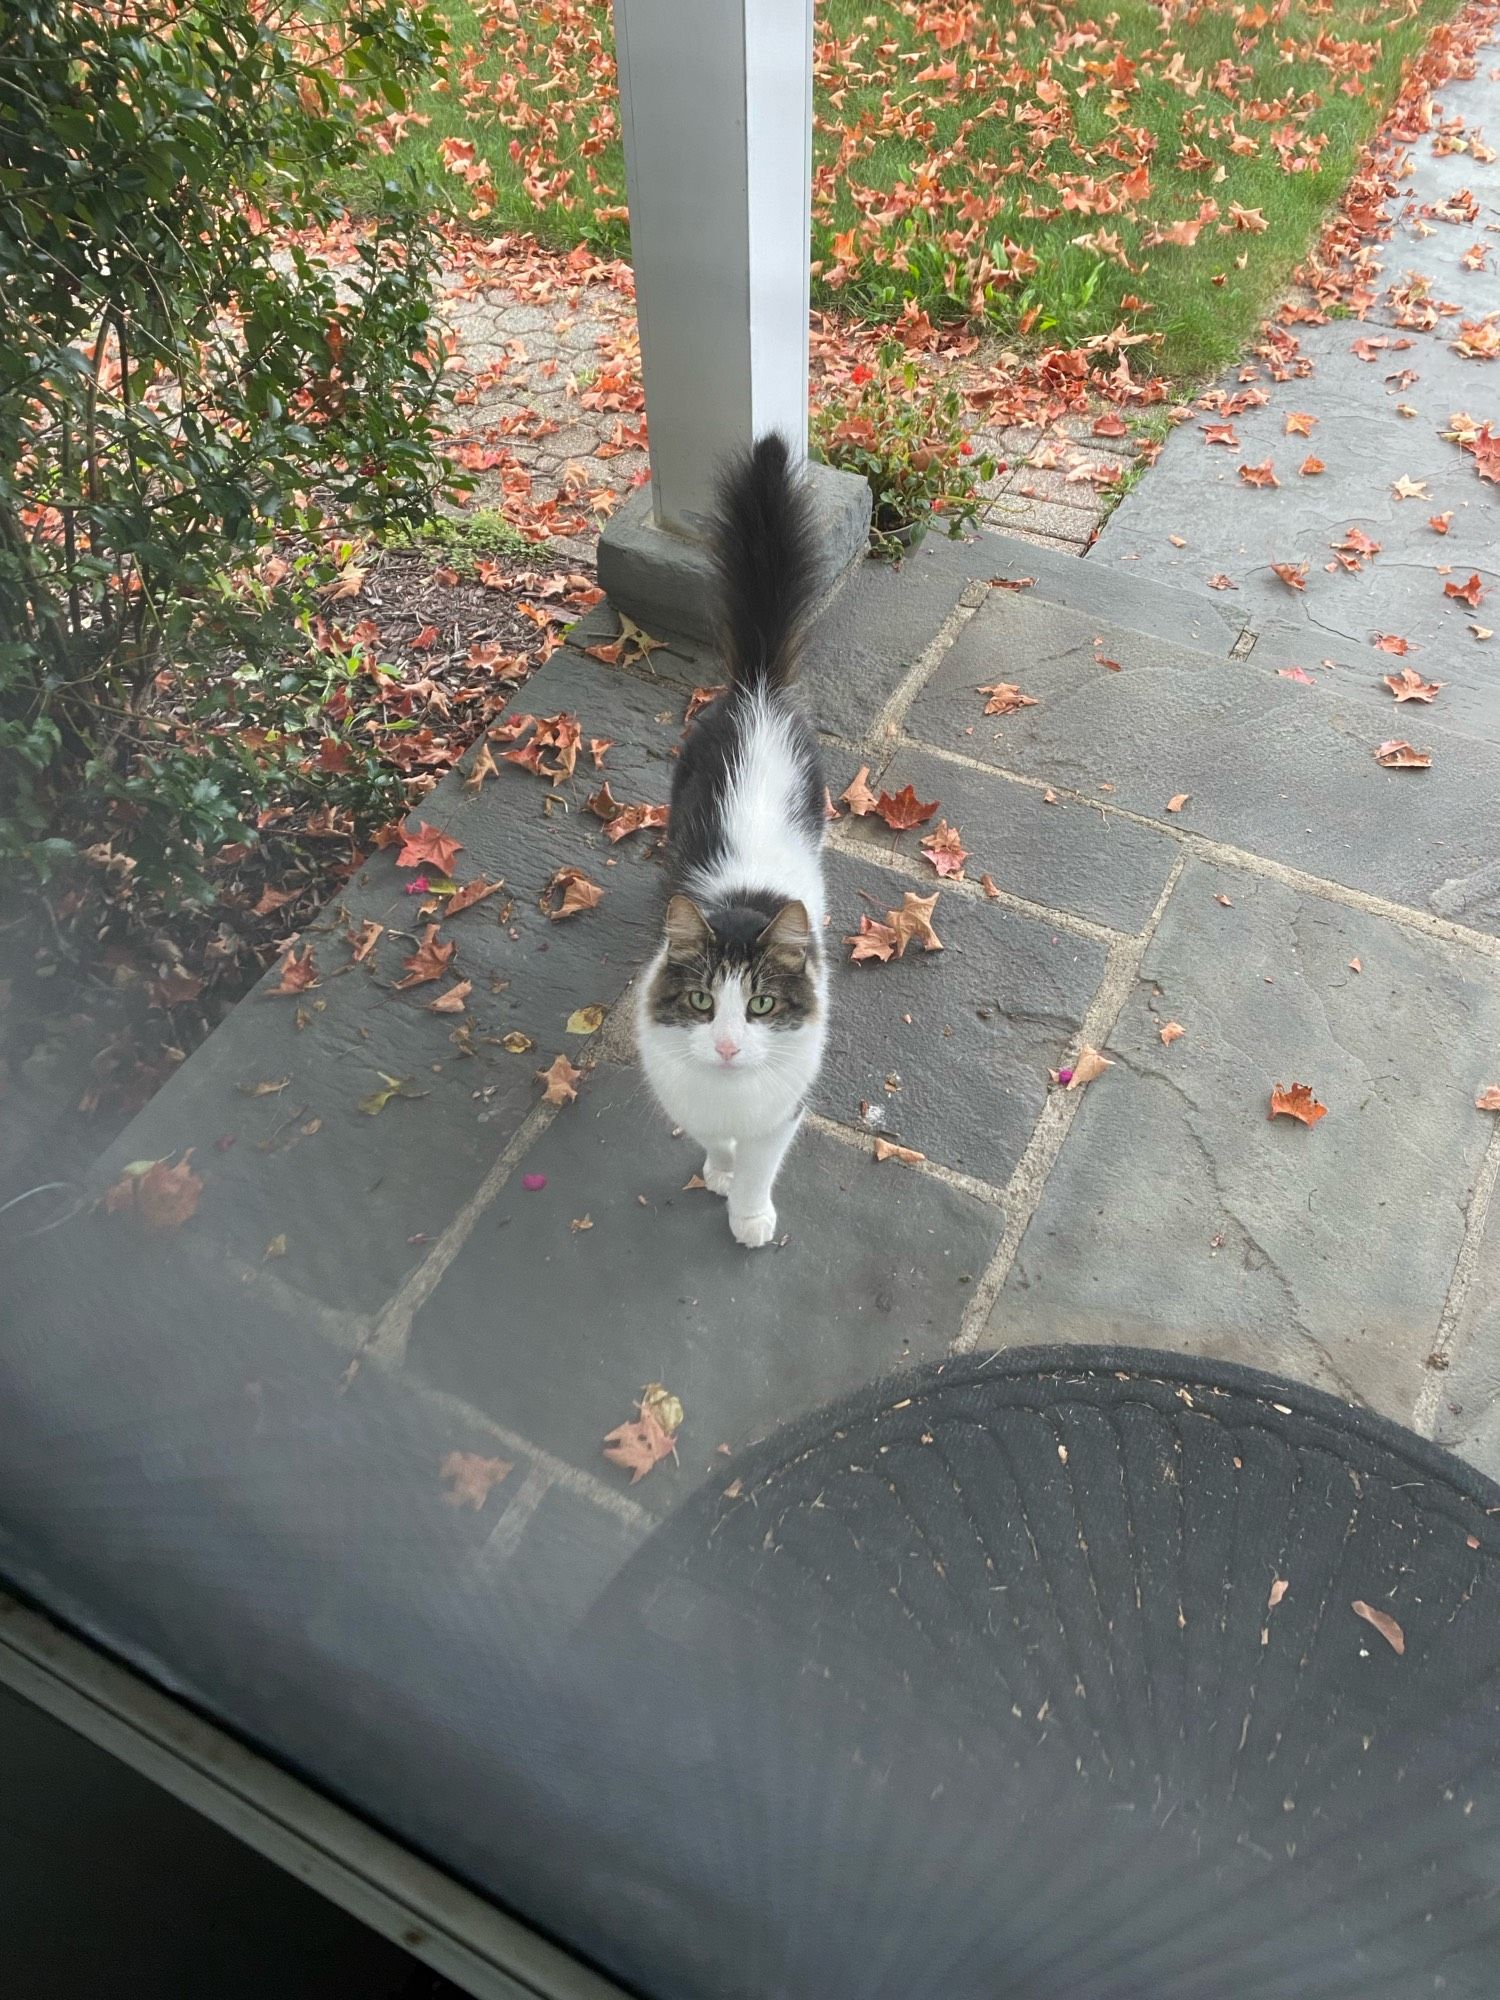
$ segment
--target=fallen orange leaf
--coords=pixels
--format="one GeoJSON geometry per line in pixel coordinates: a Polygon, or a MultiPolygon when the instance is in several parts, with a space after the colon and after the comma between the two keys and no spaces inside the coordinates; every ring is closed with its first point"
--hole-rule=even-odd
{"type": "Polygon", "coordinates": [[[1443,588],[1445,597],[1463,602],[1471,609],[1477,609],[1484,594],[1484,585],[1478,573],[1473,573],[1464,584],[1457,584],[1450,580],[1445,583],[1443,588]]]}
{"type": "Polygon", "coordinates": [[[464,1003],[472,988],[472,982],[464,979],[446,992],[427,1003],[429,1011],[445,1014],[457,1014],[465,1011],[464,1003]]]}
{"type": "Polygon", "coordinates": [[[424,821],[419,821],[415,832],[405,832],[396,865],[400,867],[433,866],[443,875],[450,875],[454,859],[462,847],[462,843],[424,821]]]}
{"type": "Polygon", "coordinates": [[[565,867],[557,871],[543,890],[539,905],[552,921],[558,921],[597,905],[604,895],[604,889],[591,881],[577,868],[565,867]],[[556,907],[548,907],[554,895],[559,899],[556,907]]]}
{"type": "Polygon", "coordinates": [[[447,1487],[443,1497],[454,1507],[468,1507],[476,1511],[483,1509],[492,1486],[504,1481],[513,1469],[513,1462],[469,1452],[452,1451],[444,1458],[439,1475],[447,1487]]]}
{"type": "Polygon", "coordinates": [[[1189,800],[1191,795],[1186,793],[1180,793],[1173,796],[1167,803],[1165,810],[1169,813],[1175,814],[1180,813],[1182,809],[1189,800]]]}
{"type": "Polygon", "coordinates": [[[1399,674],[1385,675],[1383,681],[1399,703],[1413,700],[1430,703],[1445,684],[1436,682],[1428,682],[1414,669],[1408,667],[1402,669],[1399,674]]]}
{"type": "Polygon", "coordinates": [[[988,899],[999,899],[1001,893],[989,873],[985,871],[980,878],[980,885],[988,899]]]}
{"type": "Polygon", "coordinates": [[[1170,1020],[1159,1029],[1159,1038],[1163,1044],[1169,1045],[1177,1039],[1184,1035],[1185,1030],[1181,1024],[1170,1020]]]}
{"type": "Polygon", "coordinates": [[[1291,411],[1286,414],[1285,423],[1285,435],[1309,437],[1320,419],[1310,413],[1297,411],[1291,411]]]}
{"type": "Polygon", "coordinates": [[[898,939],[895,931],[887,924],[877,922],[865,914],[861,914],[859,932],[845,937],[844,942],[851,947],[850,963],[871,962],[887,963],[897,952],[898,939]]]}
{"type": "Polygon", "coordinates": [[[898,938],[896,957],[903,957],[908,942],[919,940],[927,953],[944,949],[933,927],[932,917],[940,892],[935,892],[924,898],[909,891],[904,893],[901,909],[887,912],[887,922],[898,938]]]}
{"type": "Polygon", "coordinates": [[[1431,753],[1418,751],[1406,741],[1399,739],[1390,739],[1378,746],[1374,753],[1376,761],[1385,768],[1425,769],[1431,766],[1431,753]]]}
{"type": "Polygon", "coordinates": [[[384,930],[384,925],[373,919],[367,919],[361,925],[358,931],[345,933],[345,940],[351,946],[352,962],[358,963],[365,961],[384,930]]]}
{"type": "Polygon", "coordinates": [[[1406,638],[1396,635],[1378,633],[1373,635],[1372,642],[1376,649],[1398,657],[1405,657],[1410,649],[1406,638]]]}
{"type": "Polygon", "coordinates": [[[1270,565],[1273,572],[1287,587],[1295,591],[1304,591],[1310,566],[1307,561],[1298,562],[1274,563],[1270,565]]]}
{"type": "Polygon", "coordinates": [[[925,857],[940,876],[962,879],[968,852],[962,847],[960,833],[943,819],[934,830],[922,838],[920,845],[925,857]]]}
{"type": "Polygon", "coordinates": [[[1271,1092],[1269,1118],[1285,1115],[1310,1127],[1327,1114],[1327,1108],[1315,1099],[1310,1085],[1294,1082],[1290,1086],[1274,1085],[1271,1092]]]}
{"type": "Polygon", "coordinates": [[[1326,469],[1325,462],[1316,456],[1309,454],[1299,467],[1299,473],[1305,477],[1314,477],[1322,474],[1326,469]]]}
{"type": "Polygon", "coordinates": [[[926,1156],[919,1151],[895,1143],[877,1136],[873,1143],[874,1157],[877,1162],[894,1159],[903,1164],[914,1165],[925,1161],[926,1156]]]}
{"type": "Polygon", "coordinates": [[[203,1186],[202,1178],[189,1166],[194,1148],[188,1148],[174,1167],[162,1160],[130,1166],[103,1195],[103,1206],[108,1213],[132,1212],[143,1228],[150,1231],[179,1227],[194,1215],[203,1186]]]}
{"type": "Polygon", "coordinates": [[[1279,481],[1276,477],[1271,458],[1267,459],[1258,465],[1241,465],[1238,469],[1241,480],[1245,483],[1254,487],[1269,488],[1279,487],[1279,481]]]}
{"type": "Polygon", "coordinates": [[[294,995],[305,991],[318,984],[315,956],[312,947],[308,945],[299,956],[295,949],[288,952],[282,962],[280,979],[277,984],[266,989],[268,997],[278,995],[294,995]]]}
{"type": "Polygon", "coordinates": [[[1500,1085],[1492,1085],[1486,1087],[1475,1100],[1476,1108],[1488,1112],[1500,1112],[1500,1085]]]}
{"type": "Polygon", "coordinates": [[[841,796],[841,802],[848,806],[852,815],[862,817],[867,815],[875,809],[877,796],[867,783],[869,766],[864,764],[841,796]]]}
{"type": "Polygon", "coordinates": [[[1405,1637],[1401,1625],[1389,1614],[1368,1604],[1362,1600],[1353,1600],[1350,1609],[1359,1617],[1378,1631],[1398,1656],[1405,1655],[1405,1637]]]}
{"type": "Polygon", "coordinates": [[[393,990],[403,990],[438,979],[446,970],[457,949],[456,941],[443,944],[438,942],[439,928],[437,923],[428,924],[421,942],[414,953],[403,961],[407,975],[396,982],[393,990]]]}
{"type": "Polygon", "coordinates": [[[940,802],[935,800],[925,805],[919,801],[910,783],[894,796],[882,790],[873,809],[894,831],[907,830],[925,822],[937,811],[940,802]]]}
{"type": "Polygon", "coordinates": [[[503,878],[492,882],[481,876],[461,886],[447,902],[441,914],[444,919],[451,918],[478,904],[504,887],[503,878]]]}
{"type": "Polygon", "coordinates": [[[543,1102],[560,1106],[577,1098],[577,1085],[583,1074],[582,1070],[572,1065],[564,1054],[559,1054],[547,1068],[536,1072],[536,1078],[544,1084],[543,1102]]]}
{"type": "Polygon", "coordinates": [[[1069,1091],[1081,1088],[1095,1080],[1113,1065],[1112,1059],[1105,1058],[1100,1051],[1088,1044],[1083,1044],[1072,1066],[1072,1072],[1065,1086],[1069,1091]]]}
{"type": "Polygon", "coordinates": [[[991,698],[987,703],[983,712],[987,715],[1004,715],[1028,706],[1038,705],[1038,698],[1026,694],[1015,684],[1000,682],[991,685],[978,688],[978,692],[991,698]]]}

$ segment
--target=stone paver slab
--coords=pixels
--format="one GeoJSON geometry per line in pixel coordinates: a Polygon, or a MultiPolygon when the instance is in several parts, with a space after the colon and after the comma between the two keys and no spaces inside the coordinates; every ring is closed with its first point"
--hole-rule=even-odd
{"type": "MultiPolygon", "coordinates": [[[[1491,1476],[1500,1481],[1500,1206],[1492,1205],[1451,1345],[1451,1364],[1438,1378],[1435,1436],[1491,1476]]],[[[1481,1088],[1500,1074],[1500,1054],[1492,1045],[1474,1051],[1474,1075],[1481,1088]]],[[[1475,1116],[1492,1124],[1494,1116],[1475,1112],[1475,1116]]]]}
{"type": "Polygon", "coordinates": [[[965,629],[909,712],[908,733],[1044,782],[1097,795],[1102,784],[1115,786],[1110,803],[1384,897],[1500,929],[1500,880],[1492,880],[1500,847],[1500,800],[1494,781],[1500,722],[1483,739],[1444,722],[1436,708],[1399,716],[1385,691],[1337,677],[1310,687],[1282,679],[1273,668],[1187,651],[1030,598],[996,595],[965,629]],[[1018,682],[1039,704],[998,719],[998,728],[981,733],[983,701],[973,690],[998,676],[1018,682]],[[1395,732],[1434,754],[1430,771],[1388,771],[1375,763],[1374,747],[1395,732]],[[1165,807],[1180,792],[1190,801],[1173,821],[1165,807]]]}
{"type": "Polygon", "coordinates": [[[992,1317],[989,1333],[1001,1342],[1115,1340],[1178,1348],[1286,1371],[1410,1421],[1463,1237],[1466,1203],[1493,1127],[1472,1108],[1476,1076],[1500,1035],[1500,967],[1464,949],[1244,872],[1192,863],[1180,879],[1108,1046],[1117,1066],[1088,1088],[992,1317]],[[1312,1128],[1266,1114],[1273,1083],[1309,1082],[1329,1113],[1312,1128]],[[1185,1035],[1164,1046],[1158,1029],[1175,1019],[1185,1035]]]}
{"type": "MultiPolygon", "coordinates": [[[[1039,789],[904,746],[871,779],[894,794],[910,783],[922,801],[939,800],[940,816],[959,828],[970,854],[965,873],[975,882],[986,871],[1001,890],[1124,932],[1139,932],[1153,911],[1177,854],[1176,844],[1167,836],[1069,799],[1047,806],[1039,789]]],[[[841,837],[883,851],[918,856],[924,827],[896,834],[874,815],[841,822],[841,837]]],[[[996,729],[993,719],[982,719],[975,731],[996,729]]],[[[845,785],[833,782],[835,799],[845,785]]],[[[843,764],[829,774],[842,778],[843,764]]]]}
{"type": "Polygon", "coordinates": [[[839,854],[830,856],[830,946],[835,962],[828,1051],[815,1096],[816,1107],[844,1124],[858,1124],[864,1102],[882,1119],[878,1129],[940,1162],[994,1185],[1004,1185],[1021,1156],[1044,1101],[1048,1069],[1060,1063],[1103,976],[1108,952],[1103,944],[970,896],[942,893],[933,920],[944,947],[939,954],[911,946],[903,958],[886,963],[851,963],[841,937],[856,930],[860,913],[879,920],[911,889],[924,896],[941,889],[839,854]],[[885,1088],[891,1075],[900,1078],[899,1089],[885,1088]]]}
{"type": "Polygon", "coordinates": [[[407,1366],[581,1468],[612,1476],[599,1450],[604,1433],[628,1417],[644,1383],[660,1380],[681,1398],[687,1413],[679,1468],[665,1466],[633,1491],[642,1505],[668,1512],[714,1467],[720,1442],[737,1448],[784,1418],[947,1345],[1001,1232],[1001,1211],[939,1182],[811,1130],[799,1136],[777,1189],[784,1248],[749,1252],[733,1242],[719,1197],[683,1187],[702,1162],[690,1140],[671,1136],[635,1068],[603,1066],[524,1159],[524,1170],[547,1175],[546,1188],[528,1193],[518,1172],[480,1222],[413,1326],[407,1366]]]}

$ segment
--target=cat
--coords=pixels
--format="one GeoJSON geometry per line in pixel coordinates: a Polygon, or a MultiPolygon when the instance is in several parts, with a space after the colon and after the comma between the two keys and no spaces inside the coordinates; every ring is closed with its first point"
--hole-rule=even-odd
{"type": "Polygon", "coordinates": [[[711,540],[728,689],[701,712],[680,750],[672,785],[668,830],[672,893],[666,907],[663,942],[640,980],[636,1018],[638,1047],[648,1081],[667,1116],[706,1148],[702,1176],[710,1191],[727,1197],[729,1227],[738,1243],[754,1249],[772,1242],[777,1225],[772,1192],[819,1069],[827,1031],[828,992],[822,859],[826,795],[817,738],[787,692],[818,591],[818,547],[808,493],[783,437],[771,432],[730,467],[721,482],[711,540]]]}

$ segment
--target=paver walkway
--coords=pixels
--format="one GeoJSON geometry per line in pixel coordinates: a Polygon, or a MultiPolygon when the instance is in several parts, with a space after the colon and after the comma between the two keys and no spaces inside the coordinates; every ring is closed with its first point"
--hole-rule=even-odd
{"type": "MultiPolygon", "coordinates": [[[[1500,929],[1500,853],[1491,816],[1500,746],[1500,557],[1500,484],[1480,480],[1478,459],[1447,434],[1466,429],[1459,412],[1500,431],[1500,379],[1492,355],[1500,336],[1500,49],[1490,47],[1473,78],[1445,88],[1428,132],[1411,141],[1388,212],[1394,228],[1367,280],[1377,296],[1366,321],[1294,327],[1300,352],[1233,372],[1222,392],[1263,391],[1268,399],[1232,415],[1239,451],[1207,445],[1202,425],[1224,419],[1211,409],[1171,438],[1158,466],[1113,516],[1091,560],[1126,574],[1145,573],[1237,610],[1261,632],[1246,668],[1299,669],[1318,685],[1283,682],[1237,737],[1226,734],[1218,773],[1175,765],[1182,785],[1198,792],[1183,820],[1224,824],[1227,788],[1238,789],[1260,832],[1235,835],[1271,855],[1463,927],[1462,974],[1430,1022],[1371,1019],[1367,1036],[1381,1045],[1390,1115],[1416,1132],[1444,1094],[1442,1043],[1465,1049],[1476,1083],[1500,1068],[1486,1003],[1485,938],[1500,929]],[[1371,752],[1394,736],[1433,753],[1430,770],[1382,772],[1371,752]],[[1393,702],[1382,677],[1409,668],[1444,687],[1431,705],[1393,702]],[[1237,468],[1271,460],[1281,486],[1248,486],[1237,468]],[[1305,589],[1289,590],[1269,565],[1307,563],[1305,589]],[[1346,567],[1351,528],[1380,547],[1346,567]],[[1445,593],[1479,578],[1478,604],[1445,593]],[[1296,470],[1311,452],[1327,470],[1309,478],[1296,470]],[[1287,425],[1290,411],[1314,419],[1301,436],[1287,425]],[[1381,649],[1378,639],[1406,641],[1405,654],[1381,649]],[[1211,577],[1232,579],[1234,592],[1213,589],[1211,577]]],[[[1391,1229],[1418,1263],[1429,1255],[1431,1227],[1467,1219],[1456,1287],[1440,1320],[1421,1420],[1492,1471],[1500,1468],[1500,1216],[1485,1222],[1497,1159],[1493,1143],[1475,1185],[1434,1172],[1401,1221],[1397,1204],[1349,1218],[1351,1235],[1337,1259],[1346,1275],[1345,1311],[1377,1328],[1395,1299],[1360,1272],[1372,1235],[1391,1229]]],[[[1472,1126],[1462,1094],[1446,1108],[1456,1127],[1472,1126]]],[[[1377,969],[1366,953],[1361,994],[1377,969]]]]}

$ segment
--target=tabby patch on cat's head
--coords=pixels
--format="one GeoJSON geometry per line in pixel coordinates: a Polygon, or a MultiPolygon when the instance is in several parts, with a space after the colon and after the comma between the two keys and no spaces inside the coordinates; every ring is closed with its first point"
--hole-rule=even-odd
{"type": "Polygon", "coordinates": [[[688,897],[678,893],[668,903],[665,926],[667,951],[653,978],[648,997],[650,1016],[659,1025],[697,1030],[705,1058],[730,1063],[754,1051],[763,1033],[780,1034],[803,1026],[817,1015],[819,1003],[814,973],[816,946],[805,905],[795,901],[776,907],[776,898],[747,896],[742,901],[704,911],[688,897]]]}

